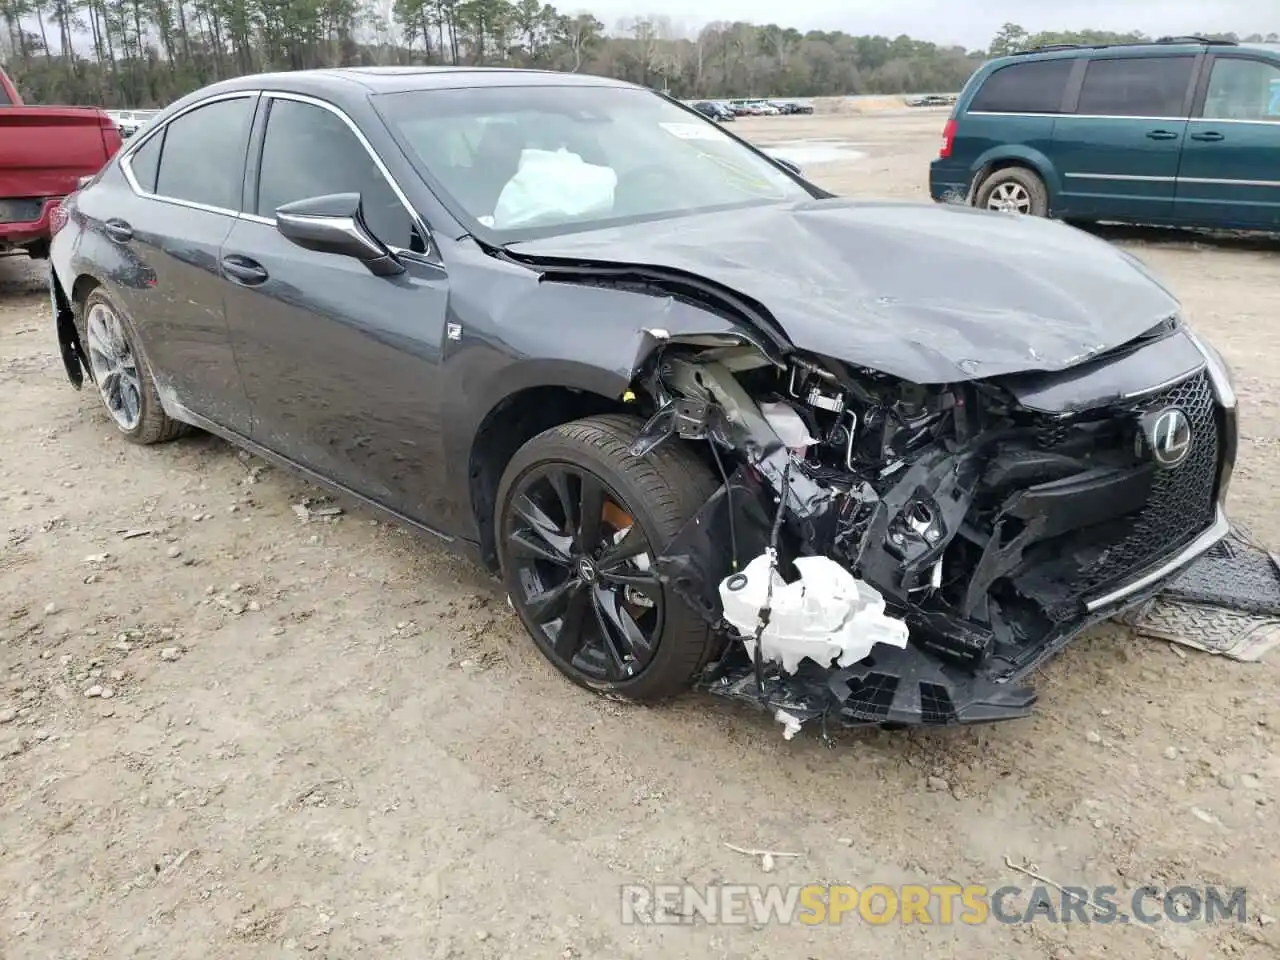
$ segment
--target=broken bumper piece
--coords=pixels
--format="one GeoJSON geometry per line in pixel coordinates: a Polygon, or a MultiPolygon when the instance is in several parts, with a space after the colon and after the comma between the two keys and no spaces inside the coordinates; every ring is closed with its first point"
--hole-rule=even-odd
{"type": "Polygon", "coordinates": [[[722,661],[706,672],[699,687],[715,695],[788,714],[801,725],[814,721],[848,727],[953,726],[1021,719],[1030,714],[1037,700],[1037,691],[1023,682],[1035,669],[1093,626],[1149,602],[1164,583],[1136,592],[1121,603],[1059,628],[1040,645],[1036,657],[1016,665],[993,662],[982,673],[949,664],[914,643],[901,648],[877,643],[865,659],[849,666],[828,668],[806,658],[793,674],[773,663],[761,672],[759,685],[755,665],[742,644],[733,644],[722,661]]]}
{"type": "MultiPolygon", "coordinates": [[[[721,657],[704,672],[698,687],[712,694],[764,708],[783,724],[788,739],[803,725],[813,723],[849,727],[952,726],[1020,719],[1030,715],[1038,696],[1024,681],[1034,670],[1091,627],[1145,604],[1169,584],[1163,568],[1135,575],[1132,586],[1054,628],[1018,658],[988,657],[979,667],[949,662],[923,641],[902,643],[887,624],[893,612],[873,607],[868,636],[889,629],[866,650],[856,649],[856,641],[810,645],[807,652],[794,657],[810,640],[783,650],[762,641],[760,663],[755,662],[753,639],[758,626],[744,618],[743,610],[758,611],[758,604],[744,603],[741,611],[723,604],[724,589],[737,577],[752,573],[752,564],[741,565],[737,558],[746,555],[765,562],[769,549],[768,491],[750,470],[740,469],[712,496],[655,563],[662,578],[726,639],[721,657]]],[[[1220,523],[1162,566],[1189,563],[1221,537],[1220,523]]],[[[846,596],[847,611],[859,607],[846,596]]],[[[826,563],[808,567],[827,572],[826,563]]],[[[790,634],[802,633],[792,620],[790,634]]],[[[803,581],[804,563],[795,563],[803,581]]],[[[773,595],[776,613],[779,594],[773,595]]]]}
{"type": "Polygon", "coordinates": [[[957,725],[1019,719],[1029,715],[1036,701],[1036,693],[1030,687],[996,683],[946,667],[915,646],[898,648],[879,645],[865,661],[847,667],[825,668],[812,661],[803,661],[795,675],[772,668],[758,686],[752,662],[743,661],[704,681],[702,688],[715,695],[786,713],[801,724],[817,721],[850,727],[871,726],[957,725]]]}

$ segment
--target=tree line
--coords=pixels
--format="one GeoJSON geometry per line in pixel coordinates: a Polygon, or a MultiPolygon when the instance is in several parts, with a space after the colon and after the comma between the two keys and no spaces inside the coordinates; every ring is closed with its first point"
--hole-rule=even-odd
{"type": "Polygon", "coordinates": [[[780,97],[957,91],[986,58],[1042,44],[1121,42],[1149,39],[1139,33],[1119,34],[1094,31],[1031,34],[1016,24],[1005,24],[985,51],[937,44],[908,37],[858,36],[839,31],[801,31],[772,24],[714,22],[687,36],[663,16],[628,18],[609,28],[591,13],[567,14],[540,0],[0,0],[0,61],[29,102],[95,104],[110,107],[158,107],[208,83],[246,73],[331,66],[445,64],[534,67],[606,75],[660,89],[680,98],[780,97]]]}

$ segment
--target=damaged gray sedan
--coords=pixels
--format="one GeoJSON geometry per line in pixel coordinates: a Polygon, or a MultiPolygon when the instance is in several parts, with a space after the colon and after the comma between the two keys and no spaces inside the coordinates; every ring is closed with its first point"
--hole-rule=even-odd
{"type": "Polygon", "coordinates": [[[806,721],[881,725],[975,723],[1025,716],[1036,699],[1023,678],[1089,626],[1145,600],[1228,532],[1223,506],[1236,448],[1236,402],[1223,360],[1185,326],[1175,298],[1132,257],[1068,226],[969,209],[835,198],[702,116],[650,91],[601,78],[530,71],[354,68],[237,78],[195,93],[169,108],[65,206],[52,247],[52,317],[72,383],[92,383],[124,438],[152,444],[196,427],[216,433],[430,533],[501,573],[513,607],[542,653],[575,683],[643,701],[696,686],[765,706],[792,732],[806,721]]]}

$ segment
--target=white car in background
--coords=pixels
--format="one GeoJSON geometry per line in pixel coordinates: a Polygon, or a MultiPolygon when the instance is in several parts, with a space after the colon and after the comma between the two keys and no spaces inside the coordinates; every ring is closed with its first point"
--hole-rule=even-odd
{"type": "Polygon", "coordinates": [[[135,134],[152,118],[160,112],[156,110],[108,110],[107,113],[115,123],[120,131],[122,137],[127,139],[135,134]]]}

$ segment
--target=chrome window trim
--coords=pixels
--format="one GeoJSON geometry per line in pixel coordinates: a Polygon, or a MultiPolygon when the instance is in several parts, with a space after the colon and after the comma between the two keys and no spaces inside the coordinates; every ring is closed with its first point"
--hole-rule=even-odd
{"type": "MultiPolygon", "coordinates": [[[[327,101],[307,95],[283,91],[261,90],[263,98],[286,100],[312,105],[328,111],[338,117],[355,136],[388,184],[418,230],[427,249],[421,252],[405,250],[397,246],[387,245],[392,252],[421,256],[430,256],[433,245],[431,233],[399,184],[361,130],[342,109],[327,101]]],[[[237,215],[239,218],[272,226],[276,225],[275,219],[244,211],[237,215]]],[[[269,132],[270,115],[268,111],[266,125],[263,131],[263,147],[269,132]]],[[[259,158],[259,180],[261,162],[259,158]]]]}
{"type": "Polygon", "coordinates": [[[290,100],[315,106],[328,111],[339,117],[362,145],[416,226],[427,247],[426,251],[411,251],[397,246],[387,245],[394,254],[431,258],[433,243],[431,233],[399,184],[376,151],[351,118],[337,106],[319,98],[291,92],[260,89],[251,89],[217,94],[198,101],[184,108],[161,124],[147,130],[120,155],[119,165],[130,188],[138,197],[275,227],[276,220],[246,211],[234,210],[149,192],[141,188],[131,168],[132,156],[176,120],[201,107],[226,100],[260,98],[290,100]]]}
{"type": "Polygon", "coordinates": [[[144,147],[153,138],[166,130],[171,123],[201,107],[224,101],[236,99],[253,99],[260,96],[260,91],[250,90],[217,94],[195,102],[167,119],[164,123],[148,130],[135,142],[130,143],[119,159],[119,166],[130,188],[138,197],[188,208],[237,218],[239,211],[149,192],[141,188],[132,170],[131,163],[134,154],[144,147]]]}

